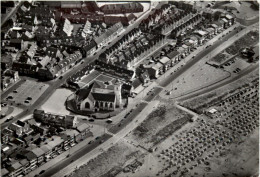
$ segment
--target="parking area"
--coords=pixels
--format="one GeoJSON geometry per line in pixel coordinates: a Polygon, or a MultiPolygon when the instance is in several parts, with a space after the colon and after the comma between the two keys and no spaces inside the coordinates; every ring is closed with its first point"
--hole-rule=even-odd
{"type": "Polygon", "coordinates": [[[238,73],[242,70],[248,67],[249,65],[250,67],[250,63],[249,63],[240,57],[235,57],[224,65],[223,65],[225,70],[228,71],[232,73],[238,73]]]}
{"type": "Polygon", "coordinates": [[[49,85],[42,83],[37,82],[35,81],[27,80],[23,83],[17,88],[10,93],[9,93],[5,99],[6,101],[11,103],[14,104],[29,106],[33,104],[44,92],[49,86],[49,85]]]}

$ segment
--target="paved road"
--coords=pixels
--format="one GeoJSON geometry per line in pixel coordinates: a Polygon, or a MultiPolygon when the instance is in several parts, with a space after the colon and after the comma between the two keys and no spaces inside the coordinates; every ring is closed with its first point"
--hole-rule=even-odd
{"type": "Polygon", "coordinates": [[[152,92],[147,94],[144,98],[145,101],[149,102],[153,100],[158,94],[159,96],[159,93],[164,89],[160,87],[155,87],[153,91],[152,92]]]}
{"type": "Polygon", "coordinates": [[[20,6],[21,8],[22,2],[21,0],[18,5],[17,3],[17,6],[12,9],[9,13],[10,14],[8,14],[2,19],[1,20],[1,26],[8,20],[10,19],[12,15],[16,13],[16,12],[19,8],[20,6]]]}
{"type": "Polygon", "coordinates": [[[126,127],[124,126],[126,126],[131,122],[132,122],[135,117],[147,106],[147,103],[141,102],[143,103],[141,103],[136,107],[138,108],[133,109],[132,112],[129,113],[129,115],[127,115],[125,119],[122,119],[119,124],[116,124],[109,129],[108,131],[114,134],[118,133],[120,131],[126,127]]]}
{"type": "Polygon", "coordinates": [[[91,151],[100,145],[100,143],[98,142],[102,141],[104,142],[110,139],[109,138],[113,137],[112,136],[108,134],[106,134],[100,138],[99,141],[96,141],[91,144],[86,146],[75,153],[74,153],[67,158],[66,158],[55,165],[47,171],[40,175],[40,177],[49,177],[56,173],[57,172],[61,169],[65,167],[79,158],[83,155],[91,151]]]}

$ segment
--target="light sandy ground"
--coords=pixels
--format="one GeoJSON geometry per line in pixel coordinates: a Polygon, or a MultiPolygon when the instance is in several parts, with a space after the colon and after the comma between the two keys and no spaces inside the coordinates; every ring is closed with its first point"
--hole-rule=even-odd
{"type": "Polygon", "coordinates": [[[109,176],[110,175],[106,174],[112,167],[116,167],[120,168],[124,165],[126,161],[131,159],[132,158],[137,157],[140,152],[137,148],[132,145],[128,143],[124,140],[120,140],[119,142],[105,152],[101,154],[94,159],[90,161],[84,166],[80,167],[77,171],[70,175],[70,176],[77,177],[95,177],[103,175],[105,176],[109,176]]]}
{"type": "Polygon", "coordinates": [[[242,0],[240,5],[238,2],[232,2],[224,6],[234,7],[238,10],[239,10],[240,13],[237,13],[237,11],[233,11],[234,15],[236,15],[238,18],[245,19],[243,18],[247,19],[251,19],[259,15],[259,11],[257,11],[253,10],[250,6],[251,6],[251,3],[247,2],[244,2],[242,0]]]}
{"type": "Polygon", "coordinates": [[[251,65],[245,60],[247,59],[243,59],[239,57],[235,57],[236,59],[234,63],[233,63],[229,66],[224,66],[225,70],[233,73],[234,70],[236,70],[236,68],[240,68],[242,70],[248,67],[249,66],[251,65]]]}
{"type": "Polygon", "coordinates": [[[70,90],[62,88],[63,89],[57,89],[49,99],[42,105],[40,109],[42,109],[47,112],[62,114],[69,114],[70,112],[66,109],[65,102],[68,96],[72,94],[73,92],[70,90]]]}
{"type": "MultiPolygon", "coordinates": [[[[259,158],[259,150],[258,152],[259,144],[259,130],[255,130],[253,134],[250,137],[244,138],[243,143],[239,145],[232,144],[228,149],[223,152],[227,154],[227,155],[223,157],[215,157],[210,160],[211,165],[210,166],[212,170],[210,173],[205,172],[205,176],[211,175],[214,174],[214,177],[221,177],[223,173],[227,174],[231,177],[239,176],[242,177],[251,176],[257,173],[259,164],[258,162],[259,158]]],[[[203,167],[198,171],[205,171],[203,167]]]]}
{"type": "Polygon", "coordinates": [[[255,69],[257,70],[255,70],[246,76],[241,78],[235,82],[233,82],[222,87],[216,90],[214,90],[198,97],[192,98],[194,99],[186,100],[184,103],[185,106],[188,107],[192,107],[196,105],[198,105],[202,103],[206,100],[208,100],[208,97],[213,97],[218,95],[219,96],[226,92],[228,92],[242,86],[246,83],[248,83],[255,79],[259,77],[259,70],[255,69]]]}
{"type": "Polygon", "coordinates": [[[160,131],[165,130],[165,127],[175,121],[184,117],[187,117],[189,114],[181,110],[176,108],[174,104],[170,101],[171,102],[160,101],[160,105],[154,113],[155,116],[148,116],[144,122],[136,129],[130,134],[125,138],[127,139],[135,144],[139,145],[148,149],[152,147],[154,145],[154,141],[160,137],[155,137],[160,131]],[[162,108],[165,108],[165,112],[160,110],[164,109],[162,108]],[[159,116],[157,112],[159,112],[159,116]],[[141,131],[144,130],[143,132],[141,131]]]}
{"type": "MultiPolygon", "coordinates": [[[[194,90],[199,89],[208,85],[211,83],[214,83],[225,78],[229,77],[229,73],[224,71],[205,64],[201,64],[194,67],[190,68],[190,71],[183,74],[179,79],[175,80],[169,85],[165,89],[169,91],[172,90],[171,94],[175,97],[176,97],[194,90]]],[[[165,94],[168,92],[163,92],[162,91],[161,96],[165,97],[169,97],[170,96],[165,94]]]]}

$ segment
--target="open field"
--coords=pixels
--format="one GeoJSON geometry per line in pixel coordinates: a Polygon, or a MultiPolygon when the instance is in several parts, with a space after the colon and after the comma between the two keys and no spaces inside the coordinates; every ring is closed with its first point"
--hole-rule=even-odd
{"type": "Polygon", "coordinates": [[[160,106],[149,115],[146,120],[139,125],[132,133],[127,136],[127,139],[134,142],[139,145],[148,149],[152,147],[162,141],[178,129],[183,125],[188,122],[191,115],[188,114],[183,111],[178,109],[170,102],[169,102],[160,103],[160,106]]]}
{"type": "Polygon", "coordinates": [[[259,11],[255,10],[252,8],[251,7],[252,4],[248,2],[246,2],[240,1],[240,3],[235,1],[233,2],[228,3],[230,4],[223,5],[225,6],[234,8],[235,10],[232,11],[234,14],[235,15],[239,18],[244,19],[251,19],[259,15],[259,11]],[[238,11],[239,9],[239,13],[238,11]]]}
{"type": "Polygon", "coordinates": [[[10,102],[14,104],[21,104],[27,106],[29,106],[33,104],[44,92],[49,86],[49,85],[43,83],[39,83],[35,81],[27,80],[25,82],[20,85],[17,89],[10,93],[9,93],[7,97],[10,102]]]}
{"type": "Polygon", "coordinates": [[[57,89],[49,99],[42,105],[40,109],[42,109],[46,111],[47,112],[62,114],[69,114],[70,112],[66,109],[65,102],[68,96],[72,94],[73,92],[70,90],[62,88],[63,89],[57,89]]]}
{"type": "Polygon", "coordinates": [[[135,147],[124,140],[120,140],[119,142],[109,149],[98,156],[94,159],[90,160],[86,165],[80,167],[80,168],[70,175],[72,177],[95,177],[102,176],[106,177],[110,176],[114,176],[113,173],[116,173],[117,170],[120,171],[124,165],[126,161],[130,160],[139,156],[141,152],[135,147]]]}
{"type": "Polygon", "coordinates": [[[236,82],[233,82],[220,88],[217,90],[212,91],[206,94],[184,101],[181,102],[181,104],[191,110],[193,110],[200,113],[202,112],[202,108],[205,107],[211,102],[215,100],[219,100],[223,97],[228,93],[233,93],[235,90],[240,89],[244,87],[254,80],[258,80],[259,76],[259,72],[260,71],[256,70],[251,73],[246,76],[248,77],[244,77],[240,79],[236,82]]]}
{"type": "Polygon", "coordinates": [[[185,73],[178,79],[175,80],[170,84],[166,87],[167,92],[162,92],[161,91],[160,96],[164,98],[170,98],[180,96],[183,94],[191,92],[207,86],[208,85],[219,82],[220,81],[229,77],[230,73],[227,72],[220,69],[218,69],[209,65],[204,64],[191,68],[189,72],[185,73]],[[169,91],[171,91],[171,95],[168,95],[169,91]]]}

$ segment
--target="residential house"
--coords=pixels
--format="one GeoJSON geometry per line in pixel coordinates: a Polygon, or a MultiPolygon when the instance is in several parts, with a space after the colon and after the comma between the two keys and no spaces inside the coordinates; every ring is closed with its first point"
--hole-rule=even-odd
{"type": "Polygon", "coordinates": [[[174,50],[173,51],[167,54],[166,56],[170,59],[171,59],[171,64],[173,67],[174,63],[177,63],[180,59],[180,53],[178,51],[174,50]]]}
{"type": "Polygon", "coordinates": [[[25,175],[29,173],[31,171],[30,167],[30,163],[27,159],[24,159],[20,160],[20,162],[21,166],[22,164],[23,170],[23,175],[25,175]]]}
{"type": "Polygon", "coordinates": [[[127,97],[131,95],[133,91],[133,88],[131,84],[127,84],[125,82],[122,86],[122,97],[127,97]]]}
{"type": "Polygon", "coordinates": [[[18,148],[23,148],[27,145],[26,144],[23,140],[19,138],[15,138],[12,142],[12,143],[16,144],[18,148]]]}
{"type": "Polygon", "coordinates": [[[156,64],[152,66],[148,66],[148,68],[147,68],[150,78],[158,78],[159,75],[163,73],[163,68],[164,68],[163,64],[159,63],[156,64]]]}
{"type": "Polygon", "coordinates": [[[65,131],[61,132],[60,136],[61,135],[62,136],[66,135],[65,136],[69,137],[69,141],[68,139],[69,144],[71,147],[75,145],[75,143],[81,142],[79,141],[83,138],[81,138],[81,134],[77,131],[73,129],[66,129],[65,131]]]}
{"type": "Polygon", "coordinates": [[[52,147],[47,144],[46,144],[44,145],[43,145],[40,147],[44,153],[44,158],[46,162],[50,160],[51,158],[52,151],[52,147]]]}
{"type": "Polygon", "coordinates": [[[88,137],[89,135],[89,133],[91,133],[89,129],[90,129],[90,126],[87,124],[86,123],[82,123],[82,124],[77,126],[77,131],[80,133],[81,139],[84,139],[88,137]]]}
{"type": "Polygon", "coordinates": [[[30,165],[30,169],[31,171],[37,168],[37,157],[33,152],[29,151],[29,152],[25,154],[26,159],[29,161],[30,165]]]}
{"type": "Polygon", "coordinates": [[[40,148],[37,147],[37,148],[32,149],[31,152],[36,155],[37,159],[37,163],[39,167],[44,161],[44,156],[45,152],[40,148]]]}
{"type": "Polygon", "coordinates": [[[163,65],[163,69],[165,73],[169,68],[171,65],[171,60],[167,57],[164,56],[163,58],[158,61],[163,65]]]}
{"type": "Polygon", "coordinates": [[[100,7],[100,9],[103,13],[108,14],[119,14],[130,13],[134,13],[143,12],[143,7],[141,3],[139,2],[127,2],[129,3],[112,4],[107,4],[100,7]]]}
{"type": "Polygon", "coordinates": [[[123,26],[121,22],[119,22],[115,24],[114,25],[107,29],[107,31],[99,36],[94,38],[95,43],[96,41],[97,47],[100,47],[107,43],[107,42],[111,40],[115,37],[123,30],[123,26]]]}
{"type": "Polygon", "coordinates": [[[85,56],[83,54],[83,57],[85,57],[91,55],[96,51],[97,47],[97,45],[95,41],[93,40],[91,40],[88,44],[83,47],[83,49],[84,49],[86,54],[85,55],[85,56]]]}
{"type": "Polygon", "coordinates": [[[64,141],[61,137],[57,136],[52,136],[52,140],[48,142],[48,144],[51,148],[52,149],[52,153],[50,154],[51,158],[53,158],[59,154],[61,154],[64,146],[64,141]]]}
{"type": "Polygon", "coordinates": [[[18,176],[22,174],[23,172],[23,166],[18,162],[20,161],[13,161],[12,163],[11,161],[11,166],[7,168],[9,172],[9,176],[18,176]]]}
{"type": "Polygon", "coordinates": [[[1,133],[1,136],[2,144],[6,144],[13,139],[14,133],[14,131],[7,128],[4,128],[1,133]]]}
{"type": "Polygon", "coordinates": [[[133,80],[132,85],[133,89],[133,93],[137,94],[141,92],[143,88],[141,80],[139,78],[135,78],[137,79],[133,80]]]}
{"type": "Polygon", "coordinates": [[[22,128],[24,133],[27,134],[29,134],[34,130],[30,129],[30,128],[29,124],[27,122],[23,122],[19,120],[17,122],[18,126],[19,124],[22,128]]]}
{"type": "MultiPolygon", "coordinates": [[[[9,171],[5,168],[1,168],[1,176],[4,177],[8,177],[9,175],[9,171]]],[[[2,8],[2,7],[1,6],[1,8],[2,8]]]]}
{"type": "Polygon", "coordinates": [[[24,132],[23,131],[23,127],[15,123],[11,123],[13,124],[9,125],[8,129],[9,127],[9,129],[14,131],[15,135],[18,135],[16,136],[21,137],[22,136],[24,132]]]}

